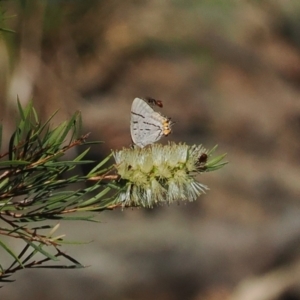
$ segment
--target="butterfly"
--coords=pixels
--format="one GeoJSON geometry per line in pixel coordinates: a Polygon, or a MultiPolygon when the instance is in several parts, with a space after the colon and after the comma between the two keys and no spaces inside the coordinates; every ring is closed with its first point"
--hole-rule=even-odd
{"type": "MultiPolygon", "coordinates": [[[[148,145],[152,144],[157,141],[163,136],[168,136],[171,132],[171,128],[174,123],[171,119],[166,117],[155,111],[153,109],[146,101],[140,98],[134,98],[131,109],[131,120],[130,127],[131,137],[134,144],[142,148],[148,145]]],[[[161,100],[156,100],[152,99],[155,101],[159,101],[161,100]]]]}

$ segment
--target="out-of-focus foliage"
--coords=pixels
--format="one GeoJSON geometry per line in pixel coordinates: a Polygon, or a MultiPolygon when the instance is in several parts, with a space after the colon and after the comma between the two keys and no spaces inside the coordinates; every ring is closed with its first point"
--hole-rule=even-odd
{"type": "Polygon", "coordinates": [[[0,4],[0,33],[1,31],[3,32],[7,32],[14,33],[14,31],[6,27],[6,23],[7,19],[14,17],[16,16],[8,15],[7,14],[1,5],[1,1],[0,4]]]}

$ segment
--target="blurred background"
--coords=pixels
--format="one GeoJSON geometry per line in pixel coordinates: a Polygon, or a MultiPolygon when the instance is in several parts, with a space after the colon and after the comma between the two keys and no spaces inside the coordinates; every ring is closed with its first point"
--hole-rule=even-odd
{"type": "Polygon", "coordinates": [[[14,129],[17,95],[24,106],[31,98],[44,121],[59,108],[58,114],[53,124],[66,120],[77,110],[81,110],[85,132],[91,132],[91,140],[102,140],[106,143],[94,146],[89,156],[98,161],[114,150],[130,145],[129,123],[131,102],[136,97],[149,96],[163,101],[162,113],[176,122],[172,135],[161,140],[162,144],[170,141],[203,144],[207,149],[219,144],[217,154],[228,153],[229,165],[218,171],[202,175],[200,181],[210,187],[210,191],[195,202],[148,209],[133,209],[109,211],[98,215],[99,224],[78,223],[61,223],[60,234],[66,233],[69,240],[79,240],[92,243],[75,246],[66,246],[67,252],[89,268],[81,270],[23,270],[12,277],[17,281],[1,288],[1,299],[89,299],[228,300],[300,300],[300,48],[300,1],[272,0],[257,1],[183,0],[132,0],[124,1],[76,0],[72,1],[46,0],[1,1],[7,15],[16,15],[5,22],[7,27],[15,30],[16,34],[2,33],[0,39],[0,119],[4,126],[4,146],[14,129]]]}

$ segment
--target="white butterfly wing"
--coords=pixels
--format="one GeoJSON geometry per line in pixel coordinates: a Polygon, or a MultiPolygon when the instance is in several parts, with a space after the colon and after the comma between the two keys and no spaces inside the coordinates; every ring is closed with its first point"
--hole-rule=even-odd
{"type": "Polygon", "coordinates": [[[135,98],[132,104],[131,111],[131,123],[130,125],[131,135],[133,143],[142,148],[159,140],[163,134],[163,122],[167,119],[158,113],[153,110],[151,106],[150,106],[143,100],[139,98],[135,98]]]}

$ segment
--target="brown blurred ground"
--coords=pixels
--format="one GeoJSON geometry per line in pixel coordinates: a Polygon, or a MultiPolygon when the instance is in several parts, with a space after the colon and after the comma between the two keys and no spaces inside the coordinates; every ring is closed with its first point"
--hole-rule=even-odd
{"type": "Polygon", "coordinates": [[[173,133],[167,140],[201,143],[208,148],[219,145],[218,153],[228,152],[229,165],[217,172],[203,175],[201,180],[212,189],[197,202],[145,210],[109,211],[98,216],[104,222],[96,225],[82,223],[62,224],[60,231],[67,234],[70,240],[79,239],[94,242],[86,245],[67,247],[68,252],[90,267],[82,271],[23,271],[14,276],[17,282],[6,285],[1,291],[1,299],[121,299],[263,300],[300,300],[300,155],[300,1],[191,1],[88,1],[25,1],[23,8],[18,1],[4,2],[9,12],[18,16],[8,23],[17,33],[13,35],[2,35],[0,42],[0,117],[6,129],[6,140],[13,128],[17,94],[23,104],[33,98],[37,109],[45,118],[60,108],[57,122],[65,119],[77,110],[81,110],[86,132],[92,131],[92,139],[104,140],[105,144],[94,148],[90,156],[98,160],[114,149],[130,145],[129,125],[131,101],[137,96],[150,96],[164,101],[162,112],[176,122],[173,133]]]}

